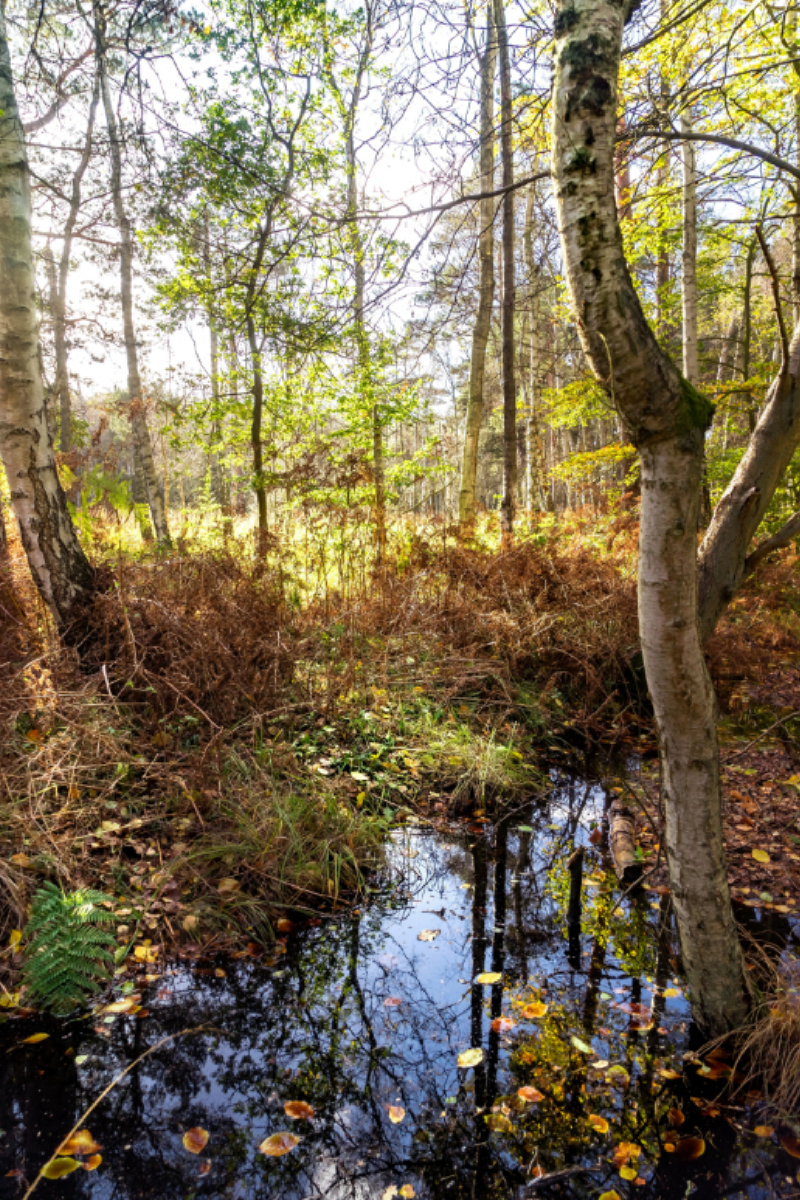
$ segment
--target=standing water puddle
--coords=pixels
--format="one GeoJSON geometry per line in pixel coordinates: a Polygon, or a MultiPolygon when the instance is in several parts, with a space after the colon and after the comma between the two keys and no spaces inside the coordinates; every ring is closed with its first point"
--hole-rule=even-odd
{"type": "MultiPolygon", "coordinates": [[[[246,957],[146,969],[152,981],[136,983],[144,1011],[65,1022],[9,1019],[0,1031],[0,1197],[20,1197],[82,1113],[119,1072],[162,1039],[199,1026],[157,1048],[132,1069],[83,1123],[101,1148],[102,1163],[57,1181],[40,1180],[36,1196],[115,1198],[264,1197],[285,1200],[392,1200],[396,1197],[457,1200],[526,1196],[684,1198],[794,1196],[799,1165],[768,1129],[745,1132],[743,1109],[713,1105],[727,1068],[720,1062],[683,1067],[693,1042],[666,899],[649,892],[611,912],[620,890],[611,888],[594,849],[587,856],[582,934],[569,940],[565,928],[566,861],[573,844],[587,844],[590,823],[601,815],[605,794],[599,785],[569,783],[555,788],[547,809],[534,807],[498,825],[434,833],[417,826],[399,832],[389,852],[389,881],[366,910],[290,936],[287,953],[271,962],[246,957]],[[185,1148],[183,1135],[195,1127],[209,1135],[198,1155],[185,1148]],[[290,1119],[283,1106],[295,1100],[311,1107],[314,1116],[290,1119]],[[266,1138],[283,1132],[294,1136],[279,1141],[279,1157],[258,1150],[266,1138]],[[565,1171],[563,1176],[532,1192],[538,1174],[565,1171]],[[38,1031],[50,1036],[29,1045],[22,1041],[38,1031]]],[[[781,915],[769,913],[770,933],[788,940],[790,929],[781,915]]]]}

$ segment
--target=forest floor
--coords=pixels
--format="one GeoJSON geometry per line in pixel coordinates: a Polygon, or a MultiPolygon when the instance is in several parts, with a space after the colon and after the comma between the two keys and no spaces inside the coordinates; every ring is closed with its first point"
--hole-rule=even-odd
{"type": "MultiPolygon", "coordinates": [[[[655,746],[637,641],[632,528],[611,520],[600,528],[578,518],[558,528],[538,529],[505,554],[487,546],[443,548],[421,528],[410,530],[390,567],[356,587],[327,588],[298,607],[285,560],[255,570],[241,546],[189,549],[165,558],[124,556],[98,538],[97,558],[114,569],[116,586],[98,601],[92,646],[81,657],[59,650],[16,545],[0,593],[4,622],[0,636],[0,773],[6,798],[0,816],[0,884],[9,899],[0,920],[5,967],[15,968],[29,897],[42,878],[102,889],[117,920],[118,941],[138,954],[157,941],[192,954],[211,946],[247,949],[365,898],[391,827],[411,814],[432,822],[482,819],[517,798],[547,791],[551,770],[588,753],[603,762],[609,788],[626,787],[640,802],[638,838],[648,886],[662,888],[655,746]]],[[[800,773],[800,605],[794,586],[796,554],[789,549],[743,589],[709,646],[709,661],[722,707],[726,837],[735,898],[793,913],[800,908],[800,829],[795,820],[800,773]]]]}

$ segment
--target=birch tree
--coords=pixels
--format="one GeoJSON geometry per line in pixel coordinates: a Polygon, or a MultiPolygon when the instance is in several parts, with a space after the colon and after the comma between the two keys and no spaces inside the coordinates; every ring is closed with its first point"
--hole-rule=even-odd
{"type": "Polygon", "coordinates": [[[556,17],[557,50],[553,134],[553,157],[559,226],[567,276],[586,358],[612,397],[640,458],[642,495],[638,585],[640,633],[646,672],[660,740],[665,810],[665,844],[683,959],[697,1021],[709,1032],[721,1033],[741,1023],[749,1005],[743,960],[731,906],[723,844],[715,696],[703,656],[697,617],[696,539],[705,430],[711,422],[712,406],[681,374],[661,348],[645,318],[625,259],[614,194],[614,148],[617,119],[617,85],[623,30],[630,5],[608,0],[560,0],[556,17]]]}
{"type": "Polygon", "coordinates": [[[81,618],[94,586],[94,573],[79,543],[58,477],[53,447],[48,433],[39,343],[39,325],[34,296],[34,276],[31,243],[31,210],[30,177],[25,140],[16,102],[4,15],[0,10],[0,256],[0,452],[9,481],[10,497],[33,579],[59,626],[69,639],[80,637],[81,618]]]}
{"type": "Polygon", "coordinates": [[[511,544],[517,498],[517,451],[515,353],[515,280],[514,179],[512,127],[511,68],[507,27],[503,0],[494,0],[501,93],[501,138],[503,199],[502,204],[502,246],[503,268],[502,327],[503,441],[503,490],[500,515],[501,534],[504,547],[511,544]]]}

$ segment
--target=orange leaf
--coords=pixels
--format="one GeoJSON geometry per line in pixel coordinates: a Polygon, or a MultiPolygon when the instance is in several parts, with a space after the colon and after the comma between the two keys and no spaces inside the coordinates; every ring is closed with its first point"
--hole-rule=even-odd
{"type": "Polygon", "coordinates": [[[399,1106],[390,1106],[388,1109],[388,1115],[391,1122],[397,1124],[403,1121],[405,1114],[405,1110],[399,1106]]]}
{"type": "Polygon", "coordinates": [[[544,1099],[543,1094],[534,1087],[530,1086],[523,1086],[518,1089],[517,1095],[525,1101],[532,1103],[540,1101],[544,1099]]]}
{"type": "Polygon", "coordinates": [[[670,1126],[674,1128],[680,1127],[685,1122],[685,1117],[681,1110],[677,1108],[671,1108],[667,1114],[667,1119],[670,1126]]]}
{"type": "Polygon", "coordinates": [[[293,921],[287,918],[280,918],[277,922],[277,928],[280,933],[290,933],[295,931],[297,925],[293,921]]]}
{"type": "Polygon", "coordinates": [[[535,1019],[543,1017],[546,1013],[548,1009],[548,1004],[538,1001],[525,1006],[522,1010],[522,1016],[526,1019],[535,1019]]]}
{"type": "Polygon", "coordinates": [[[781,1134],[779,1139],[782,1147],[793,1157],[800,1158],[800,1140],[791,1134],[781,1134]]]}
{"type": "Polygon", "coordinates": [[[284,1110],[287,1116],[295,1120],[302,1119],[311,1119],[314,1115],[314,1110],[312,1106],[303,1101],[289,1101],[284,1104],[284,1110]]]}
{"type": "Polygon", "coordinates": [[[684,1137],[679,1140],[675,1146],[674,1154],[677,1160],[683,1162],[691,1161],[700,1157],[705,1151],[705,1142],[702,1138],[692,1137],[684,1137]]]}
{"type": "Polygon", "coordinates": [[[100,1145],[95,1141],[88,1129],[83,1129],[77,1131],[59,1146],[56,1153],[60,1155],[92,1155],[101,1149],[100,1145]]]}
{"type": "Polygon", "coordinates": [[[87,1161],[81,1164],[86,1171],[94,1171],[102,1162],[102,1156],[96,1153],[87,1159],[87,1161]]]}
{"type": "Polygon", "coordinates": [[[387,997],[384,1001],[384,1007],[395,1007],[400,1006],[403,1002],[401,998],[397,997],[387,997]]]}
{"type": "Polygon", "coordinates": [[[290,1152],[299,1144],[301,1139],[291,1133],[283,1131],[274,1134],[266,1138],[259,1146],[259,1151],[270,1157],[276,1157],[284,1155],[290,1152]]]}
{"type": "Polygon", "coordinates": [[[515,1023],[512,1019],[504,1017],[498,1017],[491,1022],[491,1027],[494,1032],[499,1033],[504,1033],[509,1031],[514,1028],[515,1023]]]}
{"type": "Polygon", "coordinates": [[[199,1127],[193,1127],[184,1134],[182,1140],[183,1145],[190,1153],[197,1154],[201,1153],[209,1141],[209,1135],[207,1131],[199,1127]]]}
{"type": "Polygon", "coordinates": [[[609,1128],[609,1123],[605,1118],[597,1114],[588,1114],[588,1121],[597,1132],[601,1134],[607,1133],[609,1128]]]}

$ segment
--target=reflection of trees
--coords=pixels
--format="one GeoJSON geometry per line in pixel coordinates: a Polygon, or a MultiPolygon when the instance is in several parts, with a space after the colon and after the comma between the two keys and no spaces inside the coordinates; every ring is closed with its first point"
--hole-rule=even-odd
{"type": "MultiPolygon", "coordinates": [[[[174,1042],[140,1063],[93,1116],[89,1127],[103,1148],[104,1165],[93,1176],[79,1172],[59,1184],[59,1196],[127,1200],[180,1196],[305,1200],[376,1200],[388,1186],[413,1181],[419,1198],[500,1200],[513,1194],[534,1158],[550,1171],[577,1163],[606,1163],[590,1191],[620,1184],[608,1160],[608,1142],[587,1127],[586,1110],[607,1113],[615,1137],[655,1144],[653,1129],[663,1105],[653,1089],[661,1040],[656,1028],[639,1037],[624,1012],[600,999],[604,989],[655,970],[654,1026],[664,1018],[664,991],[673,947],[667,901],[661,904],[657,937],[650,909],[629,907],[610,925],[599,910],[614,900],[600,895],[589,904],[598,920],[584,924],[586,974],[567,963],[560,914],[546,883],[554,864],[565,859],[581,836],[580,818],[593,798],[585,785],[563,788],[549,814],[519,816],[535,830],[519,833],[510,819],[471,839],[416,837],[411,880],[381,904],[305,935],[271,969],[245,960],[227,961],[225,978],[187,968],[163,976],[146,1000],[151,1016],[115,1020],[108,1040],[92,1031],[92,1022],[49,1026],[49,1041],[0,1055],[0,1174],[23,1165],[30,1179],[80,1112],[119,1069],[166,1034],[207,1022],[214,1032],[174,1042]],[[491,1029],[491,1021],[510,1012],[511,996],[527,988],[530,968],[547,987],[548,1017],[505,1034],[491,1029]],[[631,1087],[611,1087],[569,1043],[573,1033],[631,1070],[631,1087]],[[269,1160],[255,1151],[264,1136],[288,1127],[305,1139],[285,1158],[269,1160]],[[209,1130],[210,1173],[199,1176],[200,1161],[182,1148],[181,1133],[194,1124],[209,1130]],[[433,909],[443,933],[432,945],[417,942],[418,914],[433,909]],[[290,1123],[282,1103],[302,1098],[316,1109],[313,1123],[290,1123]],[[522,1082],[541,1088],[546,1100],[523,1109],[512,1100],[522,1082]],[[458,1071],[457,1054],[469,1046],[484,1049],[484,1062],[474,1071],[458,1071]],[[493,1106],[506,1106],[511,1128],[492,1132],[484,1118],[493,1106]],[[487,969],[503,973],[502,983],[482,987],[473,980],[487,969]],[[407,1117],[397,1126],[387,1119],[387,1105],[402,1104],[407,1117]],[[547,830],[554,811],[559,814],[559,829],[547,830]],[[75,1054],[90,1055],[78,1069],[75,1054]]],[[[733,1140],[721,1155],[679,1169],[662,1163],[654,1181],[636,1191],[647,1200],[685,1193],[686,1182],[712,1166],[721,1196],[736,1167],[733,1140]]],[[[3,1026],[1,1051],[35,1030],[29,1023],[3,1026]]],[[[586,1195],[586,1181],[579,1178],[559,1184],[561,1196],[586,1195]]],[[[19,1196],[16,1180],[0,1178],[0,1195],[19,1196]]]]}

